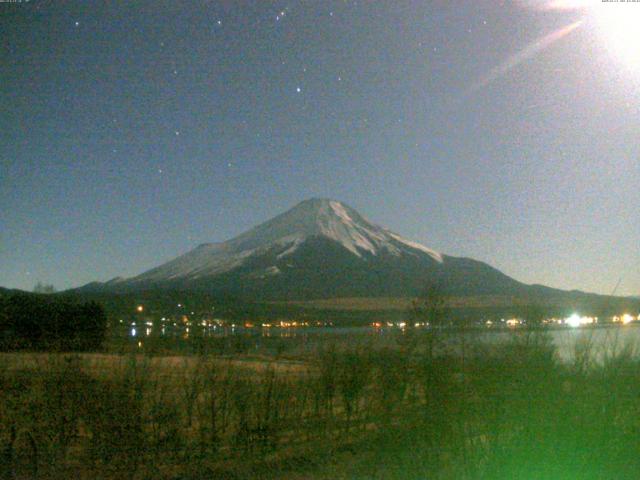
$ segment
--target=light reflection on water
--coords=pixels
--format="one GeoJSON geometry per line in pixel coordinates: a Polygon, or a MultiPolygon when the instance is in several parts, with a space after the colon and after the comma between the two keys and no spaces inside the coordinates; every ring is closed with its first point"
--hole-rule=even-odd
{"type": "MultiPolygon", "coordinates": [[[[624,326],[610,326],[594,328],[553,328],[545,331],[555,346],[559,357],[562,361],[571,361],[580,350],[588,349],[592,360],[601,361],[625,350],[636,357],[640,352],[640,325],[626,325],[624,326]]],[[[508,341],[519,335],[522,340],[523,335],[539,332],[529,332],[517,330],[504,330],[482,333],[479,339],[488,344],[496,344],[508,341]]]]}
{"type": "Polygon", "coordinates": [[[636,355],[640,352],[639,348],[640,344],[640,328],[634,325],[616,326],[602,328],[572,329],[565,329],[551,332],[552,338],[560,356],[564,360],[569,360],[576,354],[576,348],[586,348],[591,347],[595,359],[600,360],[604,358],[609,357],[626,349],[629,349],[629,353],[636,355]]]}
{"type": "MultiPolygon", "coordinates": [[[[185,328],[171,328],[163,325],[160,329],[145,328],[146,337],[155,336],[166,338],[180,338],[184,340],[192,340],[196,338],[222,338],[239,336],[255,338],[308,339],[338,338],[349,336],[356,338],[389,337],[389,339],[403,335],[402,329],[394,328],[373,328],[369,326],[355,327],[329,327],[265,328],[249,328],[228,326],[185,328]]],[[[640,354],[640,325],[626,325],[594,328],[554,328],[546,331],[557,348],[559,357],[563,360],[570,360],[579,348],[590,348],[594,358],[600,360],[628,348],[632,354],[640,354]]],[[[496,344],[508,341],[516,336],[525,334],[525,330],[517,329],[491,330],[493,331],[474,330],[463,334],[467,341],[480,339],[485,344],[496,344]]],[[[453,344],[459,341],[460,334],[448,332],[453,344]]],[[[139,333],[134,326],[128,332],[128,337],[135,338],[139,333]]]]}

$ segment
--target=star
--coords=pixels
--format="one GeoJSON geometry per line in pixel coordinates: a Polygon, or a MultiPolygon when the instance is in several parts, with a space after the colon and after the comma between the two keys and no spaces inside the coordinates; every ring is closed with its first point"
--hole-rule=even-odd
{"type": "Polygon", "coordinates": [[[180,132],[179,131],[175,131],[175,135],[178,136],[180,135],[180,132]]]}
{"type": "Polygon", "coordinates": [[[80,24],[80,22],[79,21],[75,21],[75,25],[77,28],[80,24]]]}
{"type": "Polygon", "coordinates": [[[301,88],[299,87],[297,87],[296,90],[297,93],[301,93],[301,88]]]}
{"type": "Polygon", "coordinates": [[[158,173],[161,174],[163,173],[163,170],[162,169],[158,169],[158,173]]]}
{"type": "Polygon", "coordinates": [[[222,23],[222,21],[221,20],[217,20],[217,25],[221,25],[222,23]]]}

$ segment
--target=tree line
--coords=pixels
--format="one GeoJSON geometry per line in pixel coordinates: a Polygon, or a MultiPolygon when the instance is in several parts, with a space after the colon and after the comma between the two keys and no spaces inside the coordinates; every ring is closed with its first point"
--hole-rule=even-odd
{"type": "Polygon", "coordinates": [[[54,350],[73,351],[94,350],[100,347],[105,337],[107,328],[107,319],[103,307],[95,302],[82,303],[67,297],[19,293],[0,298],[0,350],[54,350]]]}

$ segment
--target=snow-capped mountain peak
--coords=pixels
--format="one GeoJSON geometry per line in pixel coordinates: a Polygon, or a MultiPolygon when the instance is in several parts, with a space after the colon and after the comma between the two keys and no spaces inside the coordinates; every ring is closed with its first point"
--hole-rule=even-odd
{"type": "MultiPolygon", "coordinates": [[[[285,212],[224,243],[210,244],[203,244],[191,251],[167,263],[133,278],[132,281],[158,281],[184,279],[195,279],[224,273],[244,264],[248,259],[274,250],[278,250],[277,259],[282,259],[293,254],[308,240],[320,237],[335,242],[357,257],[366,259],[367,255],[377,256],[383,254],[398,256],[405,255],[427,255],[436,262],[442,263],[443,258],[439,253],[420,244],[406,239],[384,228],[370,222],[346,204],[331,199],[313,198],[302,202],[285,212]]],[[[267,268],[269,275],[276,275],[281,271],[273,265],[267,268]]]]}
{"type": "Polygon", "coordinates": [[[403,246],[426,253],[435,260],[441,262],[442,258],[440,254],[422,245],[407,240],[385,229],[370,222],[353,209],[345,204],[334,200],[318,198],[313,198],[300,203],[290,210],[228,242],[238,249],[245,250],[275,243],[284,244],[291,243],[292,248],[302,243],[304,239],[315,236],[322,236],[337,242],[354,254],[360,257],[365,253],[376,255],[383,249],[392,254],[399,254],[403,246]]]}

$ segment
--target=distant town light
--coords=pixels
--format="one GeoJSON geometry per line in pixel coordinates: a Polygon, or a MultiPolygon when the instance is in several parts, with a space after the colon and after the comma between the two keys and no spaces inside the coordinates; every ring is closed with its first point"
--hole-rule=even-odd
{"type": "Polygon", "coordinates": [[[634,317],[629,314],[623,314],[621,318],[621,322],[624,324],[627,324],[633,321],[634,319],[634,317]]]}
{"type": "Polygon", "coordinates": [[[566,318],[565,323],[570,326],[575,328],[580,326],[580,316],[574,313],[570,317],[566,318]]]}
{"type": "Polygon", "coordinates": [[[569,326],[574,328],[586,325],[597,323],[597,318],[592,317],[582,316],[576,313],[575,313],[568,317],[564,321],[564,323],[569,326]]]}
{"type": "Polygon", "coordinates": [[[144,310],[144,309],[143,305],[138,305],[136,308],[137,311],[139,312],[143,312],[144,310]]]}

